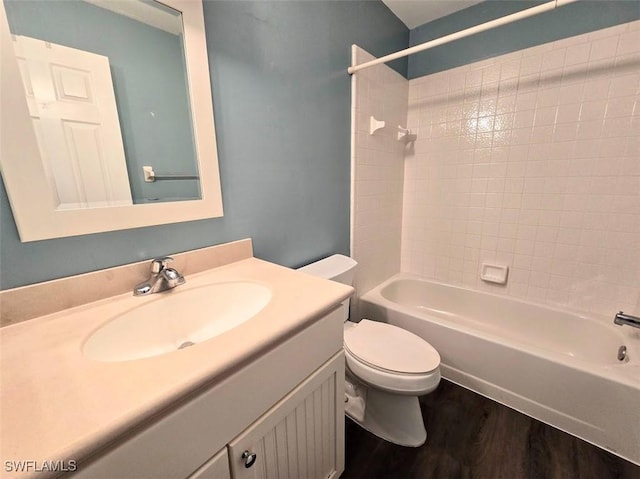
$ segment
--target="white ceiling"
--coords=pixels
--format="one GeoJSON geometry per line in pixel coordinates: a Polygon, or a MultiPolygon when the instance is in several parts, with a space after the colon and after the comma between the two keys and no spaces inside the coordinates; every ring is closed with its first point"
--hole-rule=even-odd
{"type": "Polygon", "coordinates": [[[478,3],[482,0],[382,0],[399,19],[410,29],[444,16],[445,16],[478,3]]]}

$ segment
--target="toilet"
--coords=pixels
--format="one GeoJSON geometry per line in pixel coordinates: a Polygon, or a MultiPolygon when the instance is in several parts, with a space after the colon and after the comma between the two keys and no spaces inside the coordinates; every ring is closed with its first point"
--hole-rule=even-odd
{"type": "MultiPolygon", "coordinates": [[[[414,447],[422,445],[426,440],[426,432],[420,409],[418,397],[429,393],[436,389],[440,380],[440,356],[434,348],[420,337],[398,327],[386,323],[364,319],[356,323],[349,320],[349,299],[343,304],[344,316],[344,349],[346,361],[345,388],[345,412],[352,420],[379,437],[395,444],[414,447]]],[[[342,255],[334,255],[303,267],[299,271],[353,286],[357,261],[342,255]]]]}

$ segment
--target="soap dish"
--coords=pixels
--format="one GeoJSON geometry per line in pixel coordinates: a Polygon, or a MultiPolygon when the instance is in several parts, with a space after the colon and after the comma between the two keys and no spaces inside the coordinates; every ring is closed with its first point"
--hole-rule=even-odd
{"type": "Polygon", "coordinates": [[[506,265],[501,265],[486,263],[482,263],[482,266],[480,276],[483,281],[488,282],[499,284],[506,284],[507,280],[509,267],[506,265]]]}

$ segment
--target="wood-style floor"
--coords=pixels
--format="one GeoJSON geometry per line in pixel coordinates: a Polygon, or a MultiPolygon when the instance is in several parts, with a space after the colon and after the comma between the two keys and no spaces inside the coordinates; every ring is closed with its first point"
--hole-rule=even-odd
{"type": "Polygon", "coordinates": [[[447,381],[443,380],[436,391],[422,398],[422,411],[427,431],[427,442],[420,448],[410,448],[393,445],[376,437],[347,419],[346,430],[346,467],[341,479],[403,479],[408,478],[441,479],[605,479],[613,478],[640,479],[640,467],[581,440],[447,381]]]}

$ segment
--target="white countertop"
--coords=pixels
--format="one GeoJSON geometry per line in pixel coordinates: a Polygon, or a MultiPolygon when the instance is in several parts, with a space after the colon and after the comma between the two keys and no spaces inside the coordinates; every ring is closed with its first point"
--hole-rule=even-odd
{"type": "Polygon", "coordinates": [[[354,290],[344,285],[320,279],[253,258],[186,277],[187,283],[179,288],[184,290],[210,283],[229,281],[254,281],[269,287],[273,296],[268,305],[253,318],[234,329],[195,346],[161,356],[122,362],[99,362],[84,357],[81,348],[86,338],[99,327],[122,312],[149,301],[156,301],[167,292],[141,297],[123,294],[0,329],[0,454],[4,473],[5,461],[80,461],[89,454],[160,411],[172,405],[177,399],[207,383],[215,384],[217,376],[238,370],[243,361],[257,356],[308,325],[348,297],[354,290]]]}

